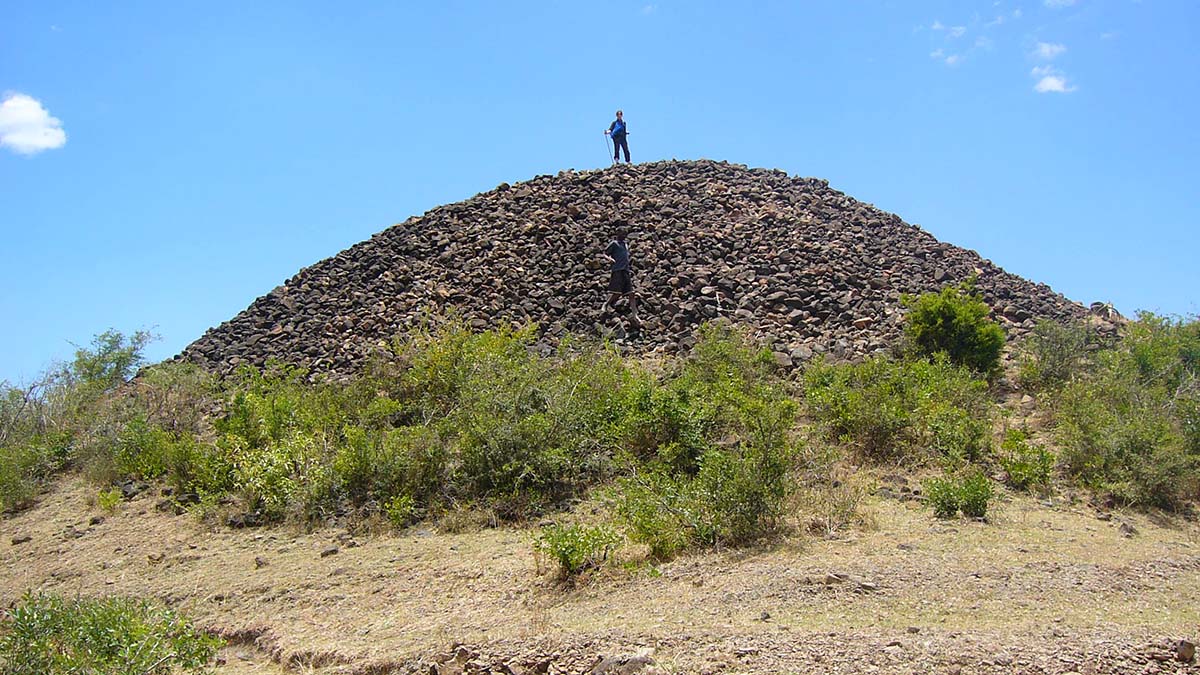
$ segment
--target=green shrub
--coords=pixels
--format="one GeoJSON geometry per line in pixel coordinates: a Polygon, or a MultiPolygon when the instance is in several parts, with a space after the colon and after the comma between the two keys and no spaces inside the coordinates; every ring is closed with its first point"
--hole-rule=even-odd
{"type": "Polygon", "coordinates": [[[73,363],[53,367],[27,388],[18,388],[0,382],[0,509],[11,510],[27,505],[42,484],[53,475],[76,462],[96,434],[96,424],[109,422],[106,412],[117,386],[127,381],[142,362],[142,350],[152,336],[141,331],[128,338],[111,330],[95,337],[92,349],[78,348],[73,363]]]}
{"type": "Polygon", "coordinates": [[[220,498],[236,488],[236,453],[240,453],[243,446],[226,438],[215,442],[205,442],[189,436],[183,436],[170,446],[167,458],[167,478],[178,494],[195,493],[201,498],[220,498]]]}
{"type": "Polygon", "coordinates": [[[1055,461],[1053,453],[1041,445],[1030,443],[1026,434],[1019,430],[1008,430],[1002,443],[999,461],[1008,476],[1007,482],[1013,487],[1019,490],[1028,490],[1034,487],[1044,487],[1049,485],[1055,461]]]}
{"type": "Polygon", "coordinates": [[[744,545],[777,531],[785,500],[793,486],[790,476],[796,451],[789,435],[797,417],[797,406],[777,374],[770,352],[753,345],[742,332],[723,324],[702,326],[699,341],[689,356],[660,383],[644,382],[634,389],[620,435],[630,450],[630,473],[619,481],[618,513],[633,540],[650,546],[652,556],[664,559],[688,548],[744,545]]]}
{"type": "Polygon", "coordinates": [[[988,505],[994,494],[990,479],[980,470],[976,469],[968,472],[961,480],[958,487],[959,491],[959,506],[965,516],[972,518],[983,518],[987,515],[988,505]]]}
{"type": "Polygon", "coordinates": [[[930,479],[924,483],[924,488],[926,501],[933,509],[936,517],[946,519],[957,517],[960,507],[960,493],[958,484],[950,477],[939,477],[930,479]]]}
{"type": "Polygon", "coordinates": [[[92,342],[92,349],[77,347],[74,359],[67,369],[67,374],[80,387],[93,393],[110,392],[120,385],[130,380],[144,361],[144,349],[155,337],[146,331],[138,331],[128,337],[117,331],[111,329],[96,336],[92,342]]]}
{"type": "Polygon", "coordinates": [[[966,370],[953,366],[945,360],[897,360],[877,355],[861,363],[832,365],[817,361],[810,364],[803,374],[806,409],[829,439],[852,446],[862,456],[875,459],[937,457],[957,462],[982,458],[990,451],[990,428],[994,405],[988,397],[986,384],[972,378],[966,370]]]}
{"type": "Polygon", "coordinates": [[[102,675],[168,675],[179,671],[202,673],[221,645],[221,641],[198,631],[185,619],[167,609],[160,609],[145,601],[121,598],[68,600],[54,595],[28,595],[0,619],[0,673],[7,675],[68,675],[79,673],[102,675]]]}
{"type": "Polygon", "coordinates": [[[1090,339],[1086,328],[1082,323],[1064,324],[1043,320],[1037,323],[1034,329],[1021,343],[1018,379],[1022,386],[1032,391],[1056,391],[1084,369],[1087,363],[1087,347],[1090,339]]]}
{"type": "Polygon", "coordinates": [[[793,486],[789,478],[794,452],[790,445],[759,446],[747,444],[739,447],[714,449],[702,455],[696,475],[673,473],[667,465],[659,464],[620,479],[617,509],[633,540],[649,545],[652,556],[665,559],[690,548],[745,545],[777,531],[786,499],[793,486]]]}
{"type": "Polygon", "coordinates": [[[926,503],[932,507],[936,517],[946,519],[956,517],[960,509],[966,517],[981,518],[986,516],[989,503],[994,494],[991,482],[983,472],[975,467],[962,472],[957,476],[944,476],[931,479],[925,482],[926,503]]]}
{"type": "Polygon", "coordinates": [[[173,452],[173,447],[177,440],[167,431],[155,425],[149,424],[143,417],[139,416],[128,421],[120,431],[113,449],[114,467],[120,476],[144,479],[160,478],[167,470],[169,459],[173,452]]]}
{"type": "Polygon", "coordinates": [[[1125,504],[1175,508],[1200,496],[1200,436],[1197,432],[1197,402],[1200,398],[1200,320],[1178,321],[1145,314],[1128,326],[1125,337],[1112,348],[1098,353],[1094,370],[1067,383],[1054,407],[1055,430],[1061,446],[1060,459],[1067,473],[1093,488],[1110,493],[1125,504]]]}
{"type": "Polygon", "coordinates": [[[114,513],[123,500],[123,494],[120,489],[112,488],[111,489],[103,490],[98,493],[96,503],[99,508],[108,513],[114,513]]]}
{"type": "Polygon", "coordinates": [[[987,317],[991,309],[974,294],[974,281],[970,280],[957,287],[946,287],[939,293],[927,293],[916,298],[905,296],[902,300],[909,309],[904,334],[916,353],[925,356],[946,355],[952,363],[966,367],[977,373],[990,376],[999,370],[1001,352],[1005,340],[1003,330],[987,317]]]}
{"type": "Polygon", "coordinates": [[[64,431],[57,431],[30,436],[0,448],[0,510],[8,511],[23,508],[31,502],[39,487],[50,477],[59,471],[68,463],[71,450],[71,433],[64,431]]]}
{"type": "Polygon", "coordinates": [[[405,527],[413,523],[418,518],[418,513],[413,496],[406,494],[397,494],[385,505],[385,514],[394,527],[399,528],[405,527]]]}
{"type": "MultiPolygon", "coordinates": [[[[616,354],[607,349],[565,344],[553,357],[539,357],[530,348],[535,335],[532,327],[516,331],[505,329],[481,333],[456,341],[458,356],[448,360],[441,349],[431,349],[443,363],[438,370],[419,371],[419,389],[426,389],[418,408],[447,442],[452,466],[449,494],[465,501],[480,501],[506,519],[528,517],[556,507],[611,471],[611,431],[619,422],[630,372],[616,354]]],[[[420,352],[410,357],[414,364],[424,364],[433,358],[420,352]]]]}
{"type": "Polygon", "coordinates": [[[322,470],[324,448],[318,438],[299,430],[282,439],[261,447],[247,447],[239,444],[239,439],[235,437],[228,440],[234,460],[234,481],[237,490],[243,493],[248,508],[262,512],[268,519],[279,519],[291,513],[306,512],[311,505],[300,498],[308,492],[310,480],[319,476],[322,470]]]}
{"type": "Polygon", "coordinates": [[[558,563],[560,576],[565,579],[570,579],[589,569],[597,568],[607,560],[612,550],[620,541],[620,537],[607,527],[601,526],[590,527],[579,525],[564,526],[556,524],[544,528],[534,543],[535,551],[548,557],[558,563]]]}

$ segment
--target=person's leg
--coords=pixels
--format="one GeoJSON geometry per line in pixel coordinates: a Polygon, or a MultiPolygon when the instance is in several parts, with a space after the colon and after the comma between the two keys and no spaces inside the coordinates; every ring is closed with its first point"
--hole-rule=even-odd
{"type": "Polygon", "coordinates": [[[630,162],[630,154],[626,136],[622,136],[620,140],[620,146],[624,153],[625,160],[626,164],[630,162]]]}
{"type": "Polygon", "coordinates": [[[635,325],[640,325],[640,319],[638,315],[637,306],[638,304],[636,294],[631,291],[626,294],[631,310],[631,317],[635,325]]]}

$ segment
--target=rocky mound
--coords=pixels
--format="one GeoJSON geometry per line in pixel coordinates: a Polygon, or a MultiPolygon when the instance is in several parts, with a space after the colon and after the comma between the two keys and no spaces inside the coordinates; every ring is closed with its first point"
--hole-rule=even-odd
{"type": "Polygon", "coordinates": [[[919,294],[978,275],[978,288],[1010,335],[1030,329],[1038,318],[1069,319],[1087,311],[1048,288],[1008,273],[971,251],[940,242],[917,227],[830,188],[827,181],[714,161],[666,161],[583,172],[568,171],[497,189],[411,218],[304,270],[186,348],[180,356],[218,372],[275,358],[320,372],[351,373],[371,351],[427,314],[455,311],[476,328],[515,322],[537,322],[550,340],[567,333],[627,337],[624,311],[601,313],[609,272],[602,252],[614,233],[613,221],[626,219],[643,327],[622,343],[635,352],[671,352],[690,346],[699,324],[722,316],[744,325],[771,344],[785,365],[825,352],[836,358],[857,358],[884,347],[901,331],[901,293],[919,294]]]}

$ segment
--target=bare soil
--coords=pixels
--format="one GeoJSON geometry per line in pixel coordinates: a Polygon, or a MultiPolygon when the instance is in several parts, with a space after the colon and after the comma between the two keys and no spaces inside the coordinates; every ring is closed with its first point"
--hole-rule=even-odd
{"type": "Polygon", "coordinates": [[[875,526],[829,539],[794,537],[759,550],[695,554],[660,566],[636,565],[607,569],[568,589],[539,569],[531,545],[535,530],[495,529],[466,534],[441,534],[426,526],[397,534],[355,534],[335,528],[306,533],[285,527],[235,530],[156,510],[157,492],[146,492],[107,514],[93,505],[96,489],[81,478],[67,477],[26,512],[0,520],[0,601],[11,605],[29,590],[88,596],[115,594],[159,598],[230,641],[216,670],[219,675],[312,673],[1200,673],[1200,666],[1175,660],[1178,641],[1200,639],[1200,530],[1194,522],[1127,512],[1101,513],[1086,505],[1007,494],[989,522],[938,521],[915,502],[872,497],[868,504],[875,526]]]}

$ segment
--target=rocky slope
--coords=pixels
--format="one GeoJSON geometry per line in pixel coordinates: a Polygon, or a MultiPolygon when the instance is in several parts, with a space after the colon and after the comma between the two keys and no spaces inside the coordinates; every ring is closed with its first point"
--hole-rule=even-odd
{"type": "Polygon", "coordinates": [[[321,372],[351,373],[375,347],[427,315],[455,310],[476,329],[509,322],[537,322],[550,340],[567,333],[624,337],[628,325],[624,311],[601,313],[608,276],[603,252],[620,218],[629,222],[635,286],[641,300],[642,329],[629,337],[628,348],[638,352],[673,352],[690,345],[698,325],[721,316],[745,325],[772,345],[783,364],[797,363],[823,352],[837,358],[857,358],[884,347],[901,329],[901,294],[926,292],[977,274],[980,291],[1010,335],[1029,329],[1037,319],[1082,317],[1087,310],[1043,286],[1008,273],[971,251],[943,243],[917,227],[830,188],[827,181],[713,161],[667,161],[583,172],[564,172],[497,189],[411,218],[304,270],[186,348],[180,356],[219,372],[276,358],[321,372]]]}

